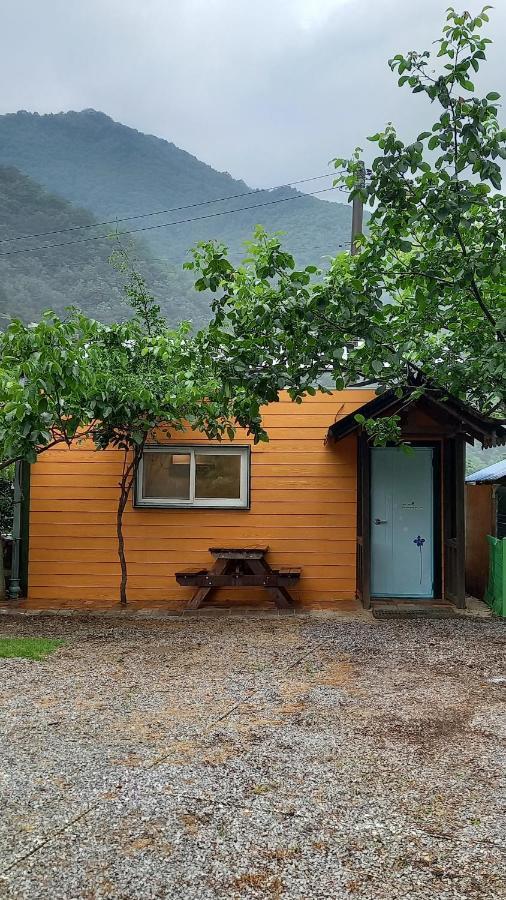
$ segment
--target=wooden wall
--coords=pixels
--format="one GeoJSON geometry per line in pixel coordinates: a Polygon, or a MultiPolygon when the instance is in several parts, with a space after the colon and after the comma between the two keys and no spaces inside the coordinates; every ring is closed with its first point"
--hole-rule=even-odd
{"type": "MultiPolygon", "coordinates": [[[[350,413],[372,397],[371,391],[353,390],[308,398],[300,405],[293,404],[286,395],[266,408],[264,420],[271,442],[253,447],[251,461],[251,510],[161,509],[134,509],[130,503],[125,513],[124,527],[129,568],[129,599],[158,601],[188,598],[192,590],[178,587],[173,574],[178,569],[212,563],[207,549],[212,545],[269,544],[269,560],[273,565],[302,566],[303,572],[298,592],[301,603],[317,605],[355,597],[356,507],[356,443],[353,435],[331,448],[323,445],[328,426],[337,418],[350,413]]],[[[117,598],[119,575],[115,530],[115,521],[121,454],[115,451],[96,452],[90,444],[69,450],[60,448],[45,452],[31,470],[29,593],[30,599],[106,601],[117,598]]],[[[216,602],[266,602],[265,592],[252,589],[237,590],[222,588],[216,602]]],[[[202,441],[201,435],[187,434],[188,443],[202,441]]],[[[238,435],[239,444],[249,442],[242,433],[238,435]]],[[[183,443],[183,434],[178,434],[173,443],[183,443]]]]}
{"type": "Polygon", "coordinates": [[[495,535],[495,519],[494,486],[490,484],[471,484],[466,484],[465,492],[466,498],[466,589],[468,593],[482,600],[487,587],[489,564],[489,546],[486,535],[495,535]]]}

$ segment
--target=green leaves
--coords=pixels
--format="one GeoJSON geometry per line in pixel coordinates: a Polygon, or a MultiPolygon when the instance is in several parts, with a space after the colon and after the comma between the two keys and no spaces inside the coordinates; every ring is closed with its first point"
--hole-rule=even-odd
{"type": "Polygon", "coordinates": [[[400,416],[396,415],[379,419],[368,419],[361,414],[357,413],[354,418],[363,428],[371,443],[377,446],[383,446],[389,443],[399,443],[401,438],[400,416]]]}
{"type": "Polygon", "coordinates": [[[14,320],[0,337],[0,461],[11,458],[24,458],[32,461],[49,443],[71,442],[82,419],[82,397],[84,393],[93,394],[95,385],[94,372],[90,362],[100,332],[107,332],[107,328],[75,312],[71,312],[67,319],[61,319],[48,312],[37,325],[28,325],[14,320]]]}
{"type": "MultiPolygon", "coordinates": [[[[427,51],[395,55],[389,66],[413,92],[425,92],[439,118],[411,143],[402,141],[392,124],[369,138],[379,147],[366,189],[359,184],[362,153],[357,149],[336,182],[349,188],[351,198],[360,193],[373,207],[368,234],[360,242],[360,251],[355,257],[339,256],[321,279],[303,277],[282,249],[279,238],[257,231],[246,261],[213,282],[215,319],[210,328],[222,348],[218,356],[235,393],[243,387],[265,401],[273,400],[284,385],[294,401],[334,383],[339,388],[355,383],[376,383],[379,390],[391,387],[402,396],[407,377],[422,375],[484,409],[493,409],[505,391],[502,312],[504,305],[504,256],[505,200],[499,193],[501,173],[497,160],[504,154],[504,132],[498,127],[495,91],[484,98],[462,96],[462,90],[475,91],[469,76],[485,58],[486,40],[479,37],[479,20],[450,10],[435,62],[427,51]]],[[[199,247],[195,259],[195,274],[209,285],[225,249],[210,244],[199,247]]],[[[395,427],[374,430],[370,425],[375,440],[399,439],[395,427]]]]}
{"type": "MultiPolygon", "coordinates": [[[[217,377],[218,365],[217,356],[223,345],[219,330],[192,335],[189,324],[184,323],[176,329],[169,329],[160,316],[156,302],[147,292],[141,276],[128,269],[128,285],[135,316],[126,322],[106,327],[74,311],[64,321],[49,312],[36,326],[13,321],[0,336],[0,464],[19,457],[32,462],[50,446],[60,443],[72,444],[86,436],[93,438],[100,450],[111,446],[133,451],[142,446],[148,433],[165,424],[178,431],[185,420],[212,437],[218,438],[235,427],[236,414],[259,435],[262,431],[257,402],[245,407],[244,395],[238,400],[236,384],[217,377]]],[[[221,264],[221,277],[225,279],[231,266],[221,264]]],[[[311,273],[303,273],[303,282],[310,279],[311,273]]]]}

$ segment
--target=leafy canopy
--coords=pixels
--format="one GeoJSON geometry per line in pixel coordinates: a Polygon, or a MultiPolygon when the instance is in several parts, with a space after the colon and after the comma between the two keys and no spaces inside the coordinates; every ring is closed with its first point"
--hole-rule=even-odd
{"type": "Polygon", "coordinates": [[[129,270],[125,292],[135,315],[127,322],[105,325],[71,309],[64,318],[48,311],[39,323],[29,325],[14,319],[0,336],[0,467],[6,467],[19,458],[34,463],[39,454],[50,447],[63,443],[67,445],[91,435],[99,448],[114,446],[133,448],[143,442],[150,431],[162,423],[167,429],[181,430],[186,424],[203,431],[207,436],[220,439],[226,432],[232,438],[237,421],[257,435],[262,433],[258,413],[260,400],[251,406],[245,390],[233,391],[223,378],[219,378],[216,366],[217,349],[203,334],[193,335],[189,323],[183,323],[176,329],[170,329],[140,275],[129,270]]]}
{"type": "Polygon", "coordinates": [[[75,311],[71,311],[64,320],[49,311],[38,324],[27,325],[19,320],[13,320],[5,331],[0,333],[0,458],[2,467],[17,459],[35,462],[39,453],[48,447],[64,442],[69,445],[82,430],[94,420],[96,399],[96,373],[94,362],[104,327],[75,311]]]}
{"type": "Polygon", "coordinates": [[[486,6],[480,15],[458,14],[450,7],[435,62],[428,51],[396,55],[388,64],[399,75],[398,84],[426,97],[440,112],[430,131],[421,132],[415,141],[405,145],[391,125],[371,138],[382,152],[373,162],[368,186],[362,190],[357,183],[357,154],[350,165],[348,178],[353,194],[360,191],[367,202],[376,205],[370,224],[370,234],[354,267],[356,275],[379,311],[385,342],[402,350],[402,358],[412,362],[434,381],[488,411],[498,408],[505,395],[506,361],[505,357],[506,313],[505,197],[501,192],[501,159],[506,159],[505,132],[498,124],[498,92],[491,92],[485,97],[472,96],[475,89],[471,77],[480,70],[489,40],[478,33],[487,18],[486,6]]]}
{"type": "MultiPolygon", "coordinates": [[[[439,114],[431,129],[405,144],[392,125],[371,138],[379,150],[364,185],[359,148],[350,161],[336,160],[336,167],[347,166],[346,174],[337,178],[373,208],[368,234],[360,239],[360,252],[352,257],[337,256],[323,277],[313,265],[297,271],[292,256],[283,250],[279,236],[270,236],[259,228],[243,266],[233,266],[223,245],[207,242],[196,247],[189,267],[197,273],[196,288],[215,293],[210,339],[220,344],[237,381],[249,385],[260,383],[267,399],[275,399],[279,388],[286,386],[294,399],[328,385],[377,384],[380,391],[393,386],[400,394],[406,382],[416,376],[424,391],[435,385],[496,415],[503,411],[506,392],[505,199],[501,192],[500,160],[505,158],[505,132],[498,124],[498,93],[492,92],[485,97],[475,96],[471,76],[481,68],[489,41],[479,33],[487,17],[487,8],[477,17],[450,9],[435,58],[427,51],[395,56],[389,66],[399,74],[399,84],[425,96],[439,114]]],[[[383,442],[398,433],[394,422],[390,430],[384,423],[378,436],[383,442]]]]}
{"type": "Polygon", "coordinates": [[[260,430],[259,424],[244,401],[245,391],[233,391],[217,365],[217,348],[204,332],[193,334],[189,323],[182,322],[176,330],[169,328],[142,276],[130,266],[129,255],[120,250],[112,261],[126,276],[125,292],[134,315],[128,322],[102,329],[101,358],[94,360],[96,383],[92,436],[99,447],[118,446],[126,450],[142,444],[153,429],[162,427],[165,432],[180,431],[190,427],[203,433],[210,438],[221,440],[225,433],[232,440],[236,424],[245,425],[255,436],[260,430]]]}

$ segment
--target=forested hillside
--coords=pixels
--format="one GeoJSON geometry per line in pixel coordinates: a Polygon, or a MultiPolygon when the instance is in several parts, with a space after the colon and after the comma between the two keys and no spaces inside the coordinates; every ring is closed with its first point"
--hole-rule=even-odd
{"type": "Polygon", "coordinates": [[[470,474],[501,461],[506,458],[506,450],[505,446],[492,448],[484,450],[478,445],[472,447],[468,446],[466,450],[466,474],[470,474]]]}
{"type": "MultiPolygon", "coordinates": [[[[14,168],[0,166],[0,315],[4,320],[16,315],[27,321],[37,319],[43,309],[51,308],[60,313],[69,305],[74,305],[91,315],[106,321],[118,320],[130,314],[122,293],[123,278],[112,268],[108,260],[114,246],[111,241],[92,241],[39,252],[16,252],[46,242],[71,241],[93,233],[93,229],[27,240],[5,240],[18,236],[93,224],[94,218],[88,213],[49,193],[34,181],[14,168]]],[[[178,267],[173,269],[152,259],[149,251],[139,243],[132,247],[133,256],[164,311],[174,323],[184,318],[192,318],[198,325],[207,318],[207,300],[192,290],[178,267]]]]}
{"type": "MultiPolygon", "coordinates": [[[[46,115],[22,112],[0,116],[0,164],[15,166],[54,193],[87,210],[100,219],[128,216],[193,204],[246,192],[249,186],[223,172],[219,172],[173,144],[115,122],[103,113],[86,110],[46,115]]],[[[177,211],[155,218],[124,223],[119,227],[128,229],[202,216],[290,197],[300,198],[238,213],[145,232],[144,238],[156,256],[172,263],[181,264],[189,247],[198,240],[214,237],[226,242],[237,255],[256,224],[262,224],[270,231],[286,232],[286,244],[301,263],[307,264],[339,249],[350,237],[350,208],[344,203],[329,203],[322,199],[301,195],[289,187],[212,205],[177,211]]],[[[308,191],[331,186],[331,180],[313,182],[308,191]]],[[[311,172],[300,174],[309,176],[322,174],[311,172]]],[[[293,171],[287,159],[287,171],[293,171]]]]}

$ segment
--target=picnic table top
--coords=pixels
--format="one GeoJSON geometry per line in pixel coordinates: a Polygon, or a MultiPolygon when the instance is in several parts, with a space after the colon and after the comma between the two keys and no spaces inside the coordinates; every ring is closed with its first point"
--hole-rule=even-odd
{"type": "Polygon", "coordinates": [[[225,554],[230,557],[235,556],[238,558],[247,558],[248,556],[258,558],[265,555],[269,549],[268,545],[249,545],[251,546],[233,547],[210,547],[209,551],[213,556],[218,557],[225,555],[225,554]]]}

